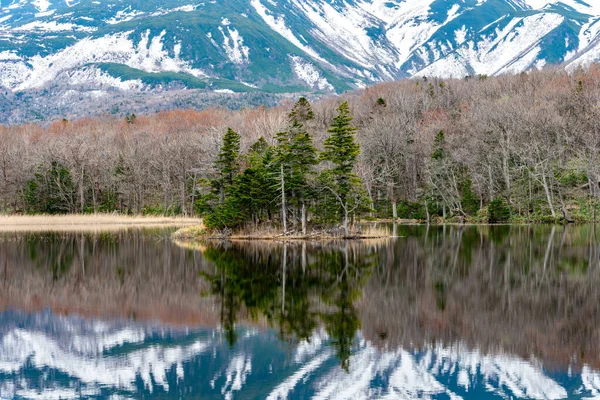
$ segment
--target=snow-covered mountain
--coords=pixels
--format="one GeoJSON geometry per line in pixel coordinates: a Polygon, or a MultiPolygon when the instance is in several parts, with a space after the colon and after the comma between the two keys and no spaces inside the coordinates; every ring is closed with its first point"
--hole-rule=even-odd
{"type": "Polygon", "coordinates": [[[600,60],[600,2],[588,0],[210,0],[0,0],[0,85],[6,95],[31,91],[51,92],[84,89],[91,96],[104,96],[108,90],[133,91],[163,90],[187,88],[216,92],[337,92],[381,81],[419,75],[453,77],[480,74],[494,75],[506,72],[518,72],[551,64],[581,65],[600,60]]]}

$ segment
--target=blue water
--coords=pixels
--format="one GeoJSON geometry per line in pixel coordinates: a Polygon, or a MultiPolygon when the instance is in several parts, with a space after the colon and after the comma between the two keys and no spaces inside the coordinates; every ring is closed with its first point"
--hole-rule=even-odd
{"type": "Polygon", "coordinates": [[[0,234],[0,304],[6,304],[0,314],[0,399],[268,399],[600,399],[600,284],[600,266],[595,231],[589,227],[490,228],[474,227],[395,227],[395,240],[317,244],[217,243],[183,247],[168,240],[168,231],[136,231],[108,234],[0,234]]]}
{"type": "Polygon", "coordinates": [[[429,346],[423,349],[378,349],[357,336],[352,348],[348,371],[343,370],[330,346],[327,334],[322,331],[315,332],[310,342],[283,343],[275,331],[241,327],[237,329],[238,340],[232,348],[225,342],[219,329],[185,329],[125,321],[101,321],[56,315],[49,311],[31,314],[15,311],[7,311],[0,314],[2,340],[0,346],[0,394],[2,398],[138,398],[234,398],[253,399],[276,398],[302,399],[311,398],[462,398],[466,399],[507,398],[584,398],[598,395],[600,380],[600,373],[589,370],[570,373],[544,370],[536,362],[509,355],[486,355],[466,349],[459,344],[451,346],[429,346]]]}

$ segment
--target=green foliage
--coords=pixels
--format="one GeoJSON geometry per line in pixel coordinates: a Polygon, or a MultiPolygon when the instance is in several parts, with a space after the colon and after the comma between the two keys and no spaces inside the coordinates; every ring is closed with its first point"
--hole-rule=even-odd
{"type": "MultiPolygon", "coordinates": [[[[224,201],[208,213],[205,218],[204,223],[209,229],[236,229],[252,221],[259,222],[269,219],[273,206],[273,199],[277,196],[273,182],[275,174],[273,169],[274,161],[273,149],[269,147],[264,138],[260,138],[256,143],[251,146],[249,151],[244,158],[247,166],[241,174],[236,175],[231,183],[227,188],[227,196],[224,201]]],[[[203,209],[209,209],[209,201],[215,198],[205,194],[203,201],[203,209]]],[[[238,163],[237,157],[235,163],[238,163]]]]}
{"type": "Polygon", "coordinates": [[[376,102],[377,105],[383,107],[387,107],[387,104],[384,98],[380,97],[379,97],[376,102]]]}
{"type": "Polygon", "coordinates": [[[240,199],[235,194],[227,197],[224,203],[217,206],[215,210],[204,218],[204,223],[207,228],[212,229],[217,229],[221,230],[226,229],[235,229],[244,225],[249,219],[248,215],[240,199]]]}
{"type": "Polygon", "coordinates": [[[224,199],[225,193],[233,184],[234,178],[239,172],[240,139],[241,139],[239,134],[230,128],[229,127],[223,139],[223,143],[215,165],[218,171],[218,177],[216,181],[216,185],[221,196],[221,203],[224,199]]]}
{"type": "Polygon", "coordinates": [[[445,141],[445,134],[443,130],[442,130],[440,131],[439,131],[434,140],[433,151],[431,158],[438,161],[443,159],[446,158],[445,141]]]}
{"type": "MultiPolygon", "coordinates": [[[[316,198],[317,202],[317,206],[313,210],[316,221],[323,224],[339,223],[344,218],[344,210],[340,206],[340,199],[336,191],[336,176],[332,170],[325,170],[318,175],[316,185],[320,189],[316,198]]],[[[369,199],[361,179],[356,174],[349,174],[349,191],[352,195],[346,197],[346,202],[347,208],[354,214],[359,215],[372,211],[369,206],[369,199]]]]}
{"type": "Polygon", "coordinates": [[[424,204],[421,202],[415,202],[399,201],[397,204],[398,217],[402,219],[418,219],[422,220],[426,219],[426,214],[424,204]]]}
{"type": "Polygon", "coordinates": [[[338,114],[334,118],[328,131],[331,135],[324,141],[324,151],[321,155],[321,159],[329,161],[334,164],[333,173],[337,182],[337,188],[342,201],[350,194],[352,185],[351,179],[351,175],[354,169],[360,151],[360,147],[355,141],[355,136],[356,128],[351,125],[353,118],[350,114],[349,106],[347,101],[339,106],[337,110],[338,114]]]}
{"type": "Polygon", "coordinates": [[[510,218],[510,209],[508,205],[502,198],[497,198],[491,202],[488,206],[489,219],[488,222],[491,223],[497,223],[508,222],[510,218]]]}
{"type": "Polygon", "coordinates": [[[286,131],[280,132],[276,135],[277,145],[275,149],[275,161],[278,165],[283,164],[286,190],[297,194],[298,198],[302,198],[308,194],[309,190],[308,178],[313,168],[318,162],[317,151],[313,144],[312,137],[305,129],[303,125],[291,114],[292,119],[286,131]]]}
{"type": "Polygon", "coordinates": [[[586,173],[582,171],[570,170],[565,170],[560,173],[558,177],[559,181],[563,186],[570,187],[577,187],[588,183],[588,177],[586,173]]]}
{"type": "Polygon", "coordinates": [[[463,182],[461,189],[461,195],[462,193],[461,202],[464,212],[468,215],[476,215],[479,209],[479,202],[476,196],[472,190],[472,183],[471,179],[467,177],[463,182]]]}
{"type": "Polygon", "coordinates": [[[135,123],[136,118],[137,118],[135,114],[131,113],[133,114],[127,115],[125,116],[125,120],[128,124],[132,124],[135,123]]]}
{"type": "Polygon", "coordinates": [[[234,345],[236,338],[234,329],[239,310],[243,307],[255,318],[262,314],[270,324],[277,326],[282,340],[307,340],[321,321],[331,338],[331,346],[335,350],[342,368],[348,370],[351,351],[360,325],[360,320],[354,303],[361,294],[361,290],[372,271],[373,259],[367,255],[347,249],[335,250],[319,250],[315,258],[306,265],[301,260],[300,252],[269,248],[265,253],[262,248],[234,245],[228,246],[211,245],[204,251],[204,257],[215,264],[216,270],[214,274],[201,273],[202,277],[210,283],[212,293],[220,297],[223,305],[221,319],[229,344],[234,345]],[[315,302],[327,307],[314,307],[315,302]],[[280,289],[285,283],[285,291],[280,289]]]}
{"type": "Polygon", "coordinates": [[[300,97],[292,109],[289,115],[290,120],[296,120],[302,123],[314,119],[314,113],[311,105],[309,101],[304,97],[300,97]]]}
{"type": "Polygon", "coordinates": [[[69,169],[56,161],[52,161],[48,167],[40,166],[35,174],[35,178],[28,181],[25,188],[24,195],[28,213],[33,214],[57,214],[75,212],[76,187],[74,183],[69,169]]]}

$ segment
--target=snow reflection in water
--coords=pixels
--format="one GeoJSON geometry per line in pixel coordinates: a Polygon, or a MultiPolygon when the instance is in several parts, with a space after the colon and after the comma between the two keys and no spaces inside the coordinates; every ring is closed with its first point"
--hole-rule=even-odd
{"type": "Polygon", "coordinates": [[[168,231],[133,231],[114,234],[0,234],[0,306],[0,398],[180,398],[449,399],[514,398],[551,399],[600,397],[598,328],[600,324],[600,269],[597,238],[593,227],[395,227],[389,229],[399,239],[325,244],[219,243],[180,247],[168,241],[168,231]]]}
{"type": "Polygon", "coordinates": [[[231,349],[224,341],[220,329],[181,329],[129,321],[99,321],[55,315],[48,311],[34,314],[6,311],[0,315],[1,330],[0,351],[0,398],[109,398],[114,395],[124,398],[181,397],[267,398],[271,399],[290,398],[336,399],[359,398],[411,399],[418,398],[523,398],[542,399],[589,398],[600,395],[600,374],[588,367],[577,373],[562,371],[547,371],[536,361],[505,354],[487,355],[459,344],[450,346],[430,345],[420,349],[380,350],[357,334],[350,358],[348,371],[343,370],[331,349],[326,331],[317,330],[309,340],[294,344],[282,343],[274,331],[238,328],[238,340],[231,349]]]}

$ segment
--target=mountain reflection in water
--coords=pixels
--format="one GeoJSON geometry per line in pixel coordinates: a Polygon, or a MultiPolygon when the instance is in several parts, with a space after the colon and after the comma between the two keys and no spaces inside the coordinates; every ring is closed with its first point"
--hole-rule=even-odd
{"type": "Polygon", "coordinates": [[[167,230],[134,230],[104,234],[0,233],[0,379],[0,398],[338,398],[474,398],[600,398],[600,284],[599,244],[594,226],[530,227],[388,226],[395,239],[324,243],[218,242],[180,246],[169,241],[167,230]]]}

